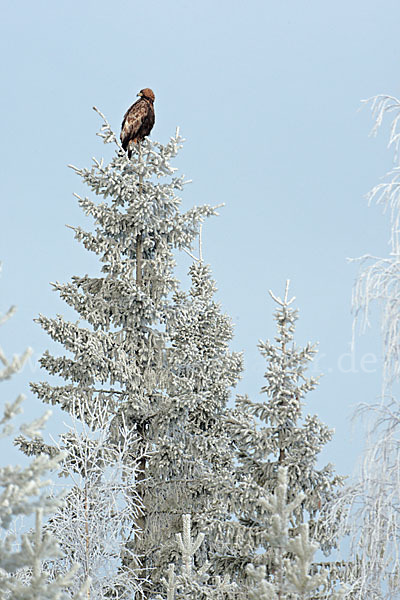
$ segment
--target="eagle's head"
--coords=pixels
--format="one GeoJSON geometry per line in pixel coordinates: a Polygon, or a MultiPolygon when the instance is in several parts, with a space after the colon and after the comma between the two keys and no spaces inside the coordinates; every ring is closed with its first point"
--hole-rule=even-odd
{"type": "Polygon", "coordinates": [[[152,102],[154,102],[155,98],[154,92],[149,88],[145,88],[141,90],[137,95],[141,97],[151,101],[152,102]]]}

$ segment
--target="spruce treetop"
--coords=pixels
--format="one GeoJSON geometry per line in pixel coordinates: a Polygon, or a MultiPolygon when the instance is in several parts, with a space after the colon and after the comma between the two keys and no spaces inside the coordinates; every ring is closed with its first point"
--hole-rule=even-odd
{"type": "Polygon", "coordinates": [[[342,485],[342,478],[335,475],[331,464],[317,469],[318,452],[332,438],[332,431],[315,415],[303,416],[302,410],[304,397],[317,386],[317,377],[307,376],[306,371],[316,352],[315,346],[309,343],[299,348],[294,341],[295,328],[298,312],[292,306],[294,298],[288,299],[288,282],[283,299],[269,292],[277,307],[274,315],[277,326],[277,332],[274,341],[261,341],[258,346],[268,365],[264,375],[266,382],[261,391],[265,401],[255,401],[247,396],[238,396],[233,414],[227,418],[230,433],[236,444],[237,453],[236,484],[231,488],[232,508],[237,520],[227,524],[228,543],[225,557],[221,558],[222,563],[232,572],[243,573],[248,563],[265,564],[269,573],[274,571],[274,560],[268,536],[268,524],[274,515],[266,516],[261,501],[276,488],[279,467],[286,467],[288,482],[287,490],[289,502],[302,495],[302,501],[293,511],[290,536],[294,536],[304,521],[309,521],[310,533],[327,554],[336,544],[337,523],[327,526],[325,512],[336,495],[338,486],[342,485]]]}

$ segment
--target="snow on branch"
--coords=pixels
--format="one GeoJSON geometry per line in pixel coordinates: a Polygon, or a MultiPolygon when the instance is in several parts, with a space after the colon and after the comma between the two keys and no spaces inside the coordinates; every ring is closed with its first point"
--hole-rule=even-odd
{"type": "Polygon", "coordinates": [[[376,136],[383,122],[383,120],[387,113],[394,113],[394,117],[391,124],[388,148],[394,145],[395,153],[395,159],[397,159],[400,139],[400,102],[396,97],[382,94],[363,100],[362,103],[371,105],[371,111],[375,122],[370,134],[371,136],[376,136]]]}
{"type": "Polygon", "coordinates": [[[112,131],[111,127],[104,114],[95,106],[93,106],[93,110],[97,112],[103,120],[103,123],[99,131],[96,135],[102,138],[105,144],[110,143],[116,143],[122,151],[122,146],[114,132],[112,131]]]}
{"type": "Polygon", "coordinates": [[[270,290],[269,289],[269,293],[272,298],[275,302],[281,306],[288,306],[293,303],[293,302],[296,298],[294,295],[289,301],[288,299],[288,295],[290,280],[287,280],[286,283],[284,299],[283,301],[280,297],[278,297],[270,290]]]}
{"type": "MultiPolygon", "coordinates": [[[[355,260],[361,264],[361,269],[353,289],[352,304],[354,313],[353,334],[353,345],[356,324],[360,321],[362,332],[371,325],[369,321],[371,306],[376,303],[381,309],[381,329],[383,348],[383,394],[387,391],[394,382],[399,380],[400,376],[400,242],[399,234],[400,230],[400,164],[386,174],[387,181],[376,185],[367,196],[370,203],[373,201],[384,206],[385,211],[389,207],[391,214],[391,230],[390,237],[391,251],[388,257],[381,258],[370,255],[365,255],[355,260]]],[[[400,139],[400,102],[396,97],[385,95],[380,95],[363,101],[370,104],[375,122],[371,133],[375,136],[386,115],[391,114],[393,118],[391,125],[388,147],[394,147],[395,153],[394,158],[397,162],[400,139]]]]}

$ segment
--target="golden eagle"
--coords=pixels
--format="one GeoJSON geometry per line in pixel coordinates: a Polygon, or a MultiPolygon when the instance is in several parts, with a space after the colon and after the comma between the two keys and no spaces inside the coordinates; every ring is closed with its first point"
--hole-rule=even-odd
{"type": "Polygon", "coordinates": [[[122,124],[120,137],[123,149],[128,152],[128,157],[131,158],[132,150],[132,143],[137,143],[144,139],[149,134],[153,127],[155,120],[154,104],[155,96],[151,89],[145,88],[137,94],[140,98],[127,111],[124,116],[122,124]]]}

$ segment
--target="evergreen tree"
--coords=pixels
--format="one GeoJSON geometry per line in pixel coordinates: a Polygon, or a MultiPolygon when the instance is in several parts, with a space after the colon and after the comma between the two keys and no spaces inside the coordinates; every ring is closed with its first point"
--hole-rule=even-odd
{"type": "MultiPolygon", "coordinates": [[[[191,512],[191,531],[196,535],[200,532],[207,532],[206,542],[199,548],[197,559],[202,563],[219,553],[219,538],[224,531],[224,523],[229,517],[226,504],[221,502],[220,492],[231,479],[233,470],[233,444],[225,426],[225,416],[230,413],[227,405],[231,387],[236,386],[242,367],[242,355],[229,352],[229,343],[232,338],[232,325],[230,319],[220,312],[220,307],[213,298],[216,288],[208,267],[200,260],[193,263],[189,271],[192,283],[189,293],[179,292],[175,294],[173,312],[168,324],[171,346],[168,351],[168,361],[173,375],[168,392],[172,402],[171,407],[176,420],[174,427],[179,434],[181,455],[164,466],[171,471],[171,486],[179,472],[184,474],[188,486],[186,499],[180,494],[174,495],[179,502],[176,506],[178,532],[183,514],[191,512]]],[[[173,437],[165,435],[163,444],[168,444],[167,456],[171,456],[177,439],[176,433],[173,437]]],[[[171,539],[171,544],[176,548],[175,539],[171,539]]]]}
{"type": "MultiPolygon", "coordinates": [[[[231,455],[228,450],[226,433],[220,423],[228,396],[228,388],[236,383],[242,360],[227,350],[232,328],[211,298],[214,289],[206,268],[201,263],[191,268],[192,288],[189,294],[182,294],[173,273],[175,250],[190,249],[204,218],[217,213],[211,206],[195,207],[179,213],[180,199],[175,193],[182,190],[185,182],[170,164],[181,146],[182,140],[178,132],[166,146],[145,139],[130,160],[118,149],[109,164],[95,160],[91,170],[73,168],[94,193],[110,201],[98,204],[87,198],[79,198],[80,207],[95,221],[95,232],[74,228],[76,238],[103,263],[101,276],[73,277],[70,284],[55,283],[54,287],[85,323],[70,323],[61,316],[52,319],[41,315],[38,321],[51,337],[63,345],[68,354],[57,358],[46,352],[40,362],[48,373],[66,380],[62,386],[45,382],[32,384],[33,391],[45,402],[58,405],[65,411],[79,415],[90,425],[95,405],[103,404],[112,423],[107,445],[117,446],[121,422],[137,434],[130,450],[131,462],[139,460],[136,484],[143,510],[140,516],[131,515],[132,524],[139,532],[135,538],[126,542],[121,568],[128,574],[135,572],[138,581],[151,578],[153,592],[175,552],[171,542],[181,526],[181,516],[195,503],[194,523],[204,523],[203,510],[219,519],[227,518],[226,508],[216,500],[216,480],[225,478],[231,455]]],[[[105,119],[101,134],[106,143],[118,142],[105,119]]]]}
{"type": "Polygon", "coordinates": [[[166,596],[158,594],[154,600],[200,600],[226,600],[232,598],[236,598],[237,585],[231,583],[227,575],[223,578],[216,576],[212,577],[209,571],[210,563],[206,562],[196,568],[194,558],[204,541],[205,537],[203,533],[198,533],[195,539],[192,538],[191,523],[191,516],[188,514],[183,516],[183,532],[176,534],[176,543],[180,555],[179,562],[180,566],[178,574],[175,571],[175,565],[171,563],[168,570],[168,577],[161,580],[165,589],[166,596]]]}
{"type": "MultiPolygon", "coordinates": [[[[287,502],[291,502],[303,493],[303,501],[293,510],[289,534],[291,538],[298,534],[302,524],[307,520],[310,535],[327,554],[336,543],[337,522],[327,525],[326,514],[336,494],[336,490],[342,483],[342,478],[335,475],[331,464],[320,469],[316,468],[318,454],[322,448],[332,437],[332,432],[315,416],[302,416],[302,401],[306,394],[315,388],[317,381],[314,377],[305,377],[305,370],[315,353],[315,347],[309,344],[300,349],[293,343],[297,313],[291,306],[294,299],[288,300],[288,281],[283,301],[271,294],[278,307],[275,316],[277,323],[277,333],[274,344],[269,341],[259,343],[260,351],[267,360],[266,383],[261,392],[267,396],[266,402],[255,402],[247,396],[238,396],[234,413],[227,421],[231,435],[236,444],[238,461],[234,486],[229,489],[233,512],[236,518],[229,523],[225,553],[220,560],[225,570],[242,581],[249,562],[256,566],[264,565],[267,579],[273,577],[276,570],[275,554],[269,540],[269,522],[260,506],[260,501],[274,491],[277,485],[278,467],[287,467],[288,489],[287,502]]],[[[336,576],[332,565],[332,579],[336,576]]]]}
{"type": "Polygon", "coordinates": [[[314,554],[319,548],[319,544],[309,537],[309,523],[305,522],[300,525],[294,537],[289,535],[294,514],[305,499],[305,495],[301,493],[288,503],[288,486],[287,467],[279,466],[274,492],[259,498],[258,502],[260,521],[264,520],[266,538],[270,545],[269,554],[273,553],[275,568],[273,576],[267,575],[265,560],[257,568],[251,563],[247,564],[245,584],[240,586],[231,582],[228,575],[212,577],[209,571],[210,563],[205,563],[195,567],[194,557],[205,540],[204,534],[200,533],[192,539],[190,515],[183,515],[183,534],[176,534],[176,542],[181,554],[180,566],[177,573],[174,563],[170,565],[167,578],[162,579],[166,596],[158,594],[154,600],[195,600],[301,600],[323,598],[331,600],[339,600],[344,597],[345,589],[333,589],[330,583],[330,572],[323,568],[317,571],[315,567],[314,554]]]}
{"type": "Polygon", "coordinates": [[[319,544],[310,538],[309,531],[309,523],[305,522],[301,524],[295,537],[289,537],[289,531],[290,525],[293,520],[293,515],[305,499],[305,495],[301,493],[288,504],[288,488],[287,467],[279,466],[276,485],[274,493],[260,499],[259,503],[261,511],[269,519],[269,525],[265,533],[274,555],[275,571],[271,582],[271,577],[267,576],[266,564],[262,564],[256,568],[250,563],[246,570],[249,577],[248,587],[245,597],[251,600],[303,600],[327,597],[331,600],[338,600],[344,596],[345,590],[330,590],[328,597],[325,592],[329,580],[329,573],[327,569],[322,569],[317,574],[315,570],[313,560],[315,552],[319,549],[319,544]]]}

